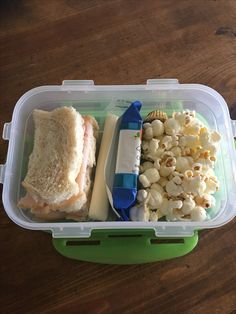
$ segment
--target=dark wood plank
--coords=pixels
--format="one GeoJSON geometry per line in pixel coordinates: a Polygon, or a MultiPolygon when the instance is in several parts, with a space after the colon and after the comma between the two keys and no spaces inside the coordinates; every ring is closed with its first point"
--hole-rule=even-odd
{"type": "MultiPolygon", "coordinates": [[[[200,83],[208,85],[216,89],[224,96],[232,113],[236,107],[236,0],[216,1],[192,0],[186,1],[164,0],[130,1],[120,0],[108,1],[92,0],[88,1],[64,0],[40,0],[0,1],[1,14],[0,43],[0,95],[0,118],[1,130],[4,122],[10,121],[15,103],[24,92],[39,85],[60,84],[63,79],[94,79],[97,84],[134,84],[143,83],[150,78],[163,78],[176,77],[183,83],[200,83]]],[[[1,202],[0,221],[1,251],[1,290],[0,295],[1,313],[201,313],[233,313],[236,309],[236,230],[234,221],[219,229],[201,231],[199,243],[192,253],[182,258],[146,265],[136,265],[124,266],[94,264],[69,260],[57,254],[52,246],[50,236],[42,232],[24,230],[11,222],[5,213],[1,202]]],[[[5,161],[7,150],[7,143],[0,140],[0,164],[5,161]]]]}

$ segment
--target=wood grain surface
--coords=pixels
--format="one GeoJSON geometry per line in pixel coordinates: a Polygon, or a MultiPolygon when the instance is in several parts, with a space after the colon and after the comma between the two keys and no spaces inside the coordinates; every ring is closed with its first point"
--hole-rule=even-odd
{"type": "MultiPolygon", "coordinates": [[[[236,117],[236,0],[214,1],[191,0],[187,1],[167,0],[112,0],[19,0],[5,1],[1,0],[0,55],[1,88],[0,93],[0,130],[5,122],[9,122],[16,102],[27,90],[40,85],[60,84],[64,79],[92,79],[98,84],[135,84],[144,83],[151,78],[178,78],[181,83],[200,83],[208,85],[221,93],[229,106],[232,116],[236,117]]],[[[235,219],[222,228],[202,231],[198,246],[187,256],[172,260],[149,264],[124,266],[95,264],[70,260],[59,255],[52,247],[50,236],[42,232],[25,230],[14,224],[7,216],[1,202],[0,221],[1,257],[0,262],[1,275],[0,280],[0,313],[177,313],[232,313],[236,311],[236,234],[235,219]]],[[[0,163],[4,163],[7,151],[7,142],[0,140],[0,163]]]]}

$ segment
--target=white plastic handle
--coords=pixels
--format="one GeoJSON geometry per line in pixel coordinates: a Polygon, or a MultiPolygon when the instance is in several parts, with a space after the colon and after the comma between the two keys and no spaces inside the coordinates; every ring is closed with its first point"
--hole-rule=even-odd
{"type": "Polygon", "coordinates": [[[4,164],[0,164],[0,184],[3,184],[4,183],[5,171],[6,165],[4,164]]]}
{"type": "Polygon", "coordinates": [[[90,85],[88,86],[94,85],[94,81],[92,80],[63,80],[62,85],[71,86],[76,86],[74,85],[78,86],[79,85],[86,86],[90,85]]]}
{"type": "Polygon", "coordinates": [[[10,139],[11,129],[11,122],[9,123],[5,123],[3,129],[2,137],[4,140],[8,140],[10,139]]]}
{"type": "Polygon", "coordinates": [[[233,136],[236,137],[236,120],[231,120],[232,129],[233,133],[233,136]]]}
{"type": "Polygon", "coordinates": [[[178,79],[148,79],[147,81],[147,85],[152,85],[167,84],[179,84],[179,83],[178,79]]]}

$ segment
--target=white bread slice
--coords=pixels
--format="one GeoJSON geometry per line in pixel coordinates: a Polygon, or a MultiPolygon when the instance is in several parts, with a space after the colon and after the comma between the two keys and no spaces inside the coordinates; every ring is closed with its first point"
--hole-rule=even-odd
{"type": "MultiPolygon", "coordinates": [[[[63,218],[79,220],[85,220],[88,213],[88,208],[89,206],[88,201],[90,200],[91,192],[91,177],[92,169],[95,164],[96,140],[98,128],[99,128],[97,122],[93,117],[89,116],[85,116],[84,119],[85,123],[84,124],[85,133],[84,137],[83,158],[83,166],[79,166],[81,171],[86,166],[85,180],[81,180],[84,181],[78,194],[73,195],[72,197],[59,203],[53,203],[49,204],[41,199],[42,198],[36,200],[32,197],[31,193],[28,192],[25,197],[21,198],[18,203],[18,207],[31,209],[31,211],[34,215],[40,219],[48,220],[59,219],[63,219],[63,218]],[[88,134],[88,129],[91,131],[88,134]],[[87,156],[85,159],[85,155],[87,156]]],[[[78,186],[82,183],[78,181],[80,181],[81,174],[79,171],[77,174],[76,182],[78,186]]]]}
{"type": "Polygon", "coordinates": [[[83,140],[84,136],[83,119],[79,113],[72,107],[61,107],[49,112],[38,110],[34,110],[33,115],[35,126],[34,147],[29,159],[28,172],[22,184],[33,199],[38,203],[57,204],[66,200],[79,193],[79,188],[76,179],[82,163],[83,140]]]}

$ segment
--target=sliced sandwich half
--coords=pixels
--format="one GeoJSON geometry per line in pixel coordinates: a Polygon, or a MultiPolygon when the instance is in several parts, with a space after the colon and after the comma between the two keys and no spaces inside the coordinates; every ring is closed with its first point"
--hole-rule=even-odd
{"type": "Polygon", "coordinates": [[[95,119],[90,116],[82,116],[72,107],[61,107],[50,112],[39,110],[34,110],[33,117],[35,126],[34,143],[33,151],[29,158],[28,171],[22,184],[28,193],[18,202],[18,207],[28,209],[39,218],[46,219],[52,219],[71,218],[79,220],[84,220],[87,214],[88,203],[91,187],[91,176],[93,167],[95,164],[96,140],[98,125],[95,119]]]}

